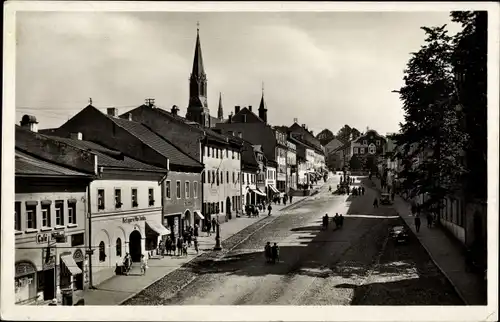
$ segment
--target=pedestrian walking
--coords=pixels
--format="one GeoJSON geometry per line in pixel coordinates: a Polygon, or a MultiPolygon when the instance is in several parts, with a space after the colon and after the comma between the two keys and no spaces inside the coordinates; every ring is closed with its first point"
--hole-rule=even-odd
{"type": "Polygon", "coordinates": [[[289,197],[290,203],[291,205],[292,201],[293,196],[291,194],[289,197]]]}
{"type": "Polygon", "coordinates": [[[272,260],[273,264],[277,262],[279,262],[279,248],[277,244],[278,243],[274,243],[274,244],[271,249],[272,255],[272,260]]]}
{"type": "Polygon", "coordinates": [[[211,236],[211,222],[209,219],[206,224],[206,226],[207,236],[211,236]]]}
{"type": "Polygon", "coordinates": [[[195,236],[193,240],[194,247],[197,254],[199,253],[199,249],[198,240],[196,236],[195,236]]]}
{"type": "Polygon", "coordinates": [[[420,229],[421,223],[420,215],[421,214],[417,213],[414,220],[415,222],[416,232],[418,233],[420,229]]]}
{"type": "Polygon", "coordinates": [[[267,210],[268,208],[268,216],[272,215],[271,214],[272,208],[271,204],[269,204],[267,210]]]}
{"type": "Polygon", "coordinates": [[[427,221],[427,226],[428,228],[432,228],[433,222],[433,217],[431,213],[427,213],[427,217],[426,215],[427,221]]]}
{"type": "Polygon", "coordinates": [[[373,206],[374,208],[378,208],[378,200],[376,197],[373,202],[373,206]]]}
{"type": "Polygon", "coordinates": [[[339,228],[340,223],[339,222],[339,216],[337,212],[333,219],[335,224],[335,228],[339,228]]]}
{"type": "Polygon", "coordinates": [[[324,218],[325,216],[325,229],[328,229],[329,219],[329,218],[328,214],[325,214],[324,218]]]}
{"type": "Polygon", "coordinates": [[[180,256],[182,252],[182,247],[184,243],[183,238],[179,236],[177,240],[177,252],[178,256],[180,256]]]}
{"type": "Polygon", "coordinates": [[[195,224],[193,232],[194,237],[198,237],[199,233],[199,226],[196,224],[195,224]]]}
{"type": "Polygon", "coordinates": [[[148,267],[147,264],[147,260],[144,255],[141,255],[141,263],[140,261],[141,273],[143,275],[145,275],[146,271],[148,267]]]}
{"type": "Polygon", "coordinates": [[[188,254],[188,246],[186,242],[184,242],[182,246],[182,254],[183,256],[187,256],[188,254]]]}
{"type": "Polygon", "coordinates": [[[339,217],[338,221],[339,219],[340,228],[344,227],[343,226],[344,218],[342,214],[340,214],[339,217]]]}
{"type": "Polygon", "coordinates": [[[215,218],[216,217],[212,218],[212,233],[215,233],[215,231],[217,223],[215,218]]]}
{"type": "Polygon", "coordinates": [[[265,246],[264,253],[267,264],[268,263],[271,261],[272,254],[270,242],[267,242],[265,246]]]}

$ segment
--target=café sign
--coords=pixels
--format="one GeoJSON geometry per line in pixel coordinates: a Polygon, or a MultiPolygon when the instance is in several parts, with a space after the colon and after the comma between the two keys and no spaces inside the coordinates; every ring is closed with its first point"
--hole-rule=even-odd
{"type": "Polygon", "coordinates": [[[146,219],[146,217],[144,216],[135,216],[131,217],[126,217],[122,218],[123,223],[130,223],[140,221],[145,221],[146,219]]]}
{"type": "Polygon", "coordinates": [[[52,234],[50,233],[40,233],[36,235],[36,240],[37,244],[46,244],[52,241],[52,234]]]}

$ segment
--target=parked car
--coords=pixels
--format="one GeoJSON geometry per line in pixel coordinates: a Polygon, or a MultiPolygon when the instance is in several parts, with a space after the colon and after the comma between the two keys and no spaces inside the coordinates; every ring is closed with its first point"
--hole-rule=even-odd
{"type": "Polygon", "coordinates": [[[383,193],[380,198],[380,204],[383,205],[391,205],[392,203],[391,199],[390,194],[386,193],[383,193]]]}
{"type": "Polygon", "coordinates": [[[394,242],[399,243],[404,243],[408,242],[408,234],[406,228],[403,226],[395,226],[391,228],[390,233],[390,237],[394,242]]]}

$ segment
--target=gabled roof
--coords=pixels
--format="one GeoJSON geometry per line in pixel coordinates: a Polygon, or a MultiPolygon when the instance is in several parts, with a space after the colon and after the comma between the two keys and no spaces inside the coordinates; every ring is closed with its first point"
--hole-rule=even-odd
{"type": "Polygon", "coordinates": [[[15,175],[23,177],[27,176],[32,177],[58,177],[62,178],[67,177],[71,177],[92,178],[92,175],[76,171],[35,157],[27,154],[16,149],[15,154],[15,175]]]}
{"type": "Polygon", "coordinates": [[[113,121],[113,122],[127,131],[136,137],[142,142],[168,159],[174,165],[194,167],[203,167],[203,164],[186,154],[181,150],[170,142],[165,138],[157,134],[143,124],[125,119],[112,117],[107,117],[113,121]]]}
{"type": "Polygon", "coordinates": [[[245,142],[242,150],[241,159],[243,164],[255,168],[259,166],[259,165],[256,158],[253,146],[247,142],[245,142]]]}
{"type": "Polygon", "coordinates": [[[46,136],[52,139],[80,149],[90,151],[98,156],[98,165],[103,167],[120,168],[135,170],[140,170],[164,172],[167,170],[151,165],[147,164],[124,155],[122,152],[106,148],[94,142],[53,136],[46,136]]]}
{"type": "Polygon", "coordinates": [[[243,107],[240,111],[233,116],[231,120],[231,123],[267,123],[258,116],[252,111],[250,111],[247,107],[243,107]],[[243,119],[245,115],[246,119],[243,119]]]}

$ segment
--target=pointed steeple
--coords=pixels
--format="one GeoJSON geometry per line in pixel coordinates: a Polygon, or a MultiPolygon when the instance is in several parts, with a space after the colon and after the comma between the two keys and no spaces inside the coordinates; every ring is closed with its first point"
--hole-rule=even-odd
{"type": "Polygon", "coordinates": [[[222,102],[221,93],[219,93],[219,97],[218,114],[218,118],[219,120],[223,120],[224,119],[223,112],[223,107],[222,102]]]}
{"type": "Polygon", "coordinates": [[[196,76],[202,78],[200,77],[205,76],[205,74],[202,55],[200,39],[199,32],[199,23],[197,23],[197,35],[195,49],[193,65],[192,72],[192,76],[196,76]]]}
{"type": "Polygon", "coordinates": [[[204,69],[199,32],[199,23],[197,23],[197,34],[193,64],[192,72],[190,77],[189,98],[189,104],[187,110],[186,117],[188,120],[196,122],[206,127],[210,126],[210,118],[207,100],[207,78],[204,69]]]}
{"type": "Polygon", "coordinates": [[[259,116],[263,121],[267,123],[267,104],[265,103],[264,94],[264,83],[262,83],[262,95],[260,103],[258,113],[259,111],[259,116]]]}

